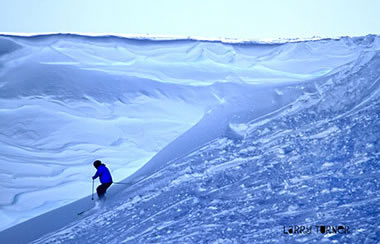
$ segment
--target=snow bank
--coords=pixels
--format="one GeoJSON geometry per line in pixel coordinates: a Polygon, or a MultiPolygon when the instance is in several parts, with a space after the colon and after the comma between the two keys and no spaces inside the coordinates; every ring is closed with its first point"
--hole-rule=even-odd
{"type": "MultiPolygon", "coordinates": [[[[244,128],[245,136],[239,139],[222,135],[188,154],[177,158],[148,174],[142,180],[114,195],[108,205],[94,214],[76,221],[57,231],[51,232],[32,243],[91,243],[95,242],[120,243],[265,243],[322,242],[377,243],[379,238],[376,234],[380,215],[377,204],[380,199],[377,181],[379,173],[377,144],[379,140],[380,67],[380,52],[363,52],[360,58],[341,67],[338,72],[320,78],[273,89],[268,87],[255,88],[267,95],[261,100],[272,99],[270,91],[277,95],[282,94],[292,100],[277,108],[261,103],[262,114],[254,114],[244,128]],[[333,234],[317,232],[316,225],[343,226],[350,232],[333,234]],[[293,225],[312,226],[312,233],[305,235],[284,233],[284,229],[294,228],[293,225]]],[[[222,113],[211,111],[208,115],[223,123],[223,117],[231,112],[225,102],[218,110],[222,113]]],[[[183,135],[199,135],[206,130],[197,130],[195,126],[183,135]]],[[[180,140],[170,147],[174,150],[182,144],[180,140]]],[[[243,124],[230,122],[228,127],[238,131],[232,124],[243,124]]],[[[214,133],[211,125],[207,130],[214,133]]],[[[213,122],[205,117],[203,121],[213,122]]],[[[238,118],[238,113],[232,117],[238,118]]],[[[220,124],[214,120],[214,125],[220,124]]]]}
{"type": "Polygon", "coordinates": [[[238,43],[232,44],[191,40],[152,41],[105,37],[94,38],[66,35],[53,35],[27,38],[2,36],[0,63],[3,67],[0,72],[0,113],[1,143],[0,163],[4,165],[3,176],[7,180],[0,184],[3,194],[0,201],[1,229],[5,228],[88,195],[91,188],[92,161],[99,158],[109,165],[116,180],[120,181],[142,167],[129,181],[133,183],[158,171],[169,162],[190,152],[210,141],[221,136],[236,140],[242,140],[256,127],[248,127],[248,123],[257,126],[256,122],[262,123],[284,109],[296,108],[296,102],[324,88],[313,81],[341,72],[342,66],[378,49],[380,38],[371,36],[353,39],[348,38],[279,44],[238,43]]]}

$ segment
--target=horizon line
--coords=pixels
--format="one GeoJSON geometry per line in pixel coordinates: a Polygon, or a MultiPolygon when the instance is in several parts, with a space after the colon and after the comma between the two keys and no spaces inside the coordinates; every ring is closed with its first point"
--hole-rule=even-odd
{"type": "Polygon", "coordinates": [[[128,34],[108,32],[101,33],[83,32],[33,32],[29,33],[17,32],[0,32],[0,36],[32,37],[39,36],[64,35],[72,35],[92,37],[114,37],[134,39],[163,41],[170,40],[187,40],[210,41],[219,41],[223,43],[264,43],[262,44],[269,43],[273,44],[276,43],[296,42],[307,41],[311,41],[331,39],[336,40],[343,38],[354,38],[370,36],[380,36],[377,34],[369,34],[357,36],[348,36],[350,35],[342,36],[315,36],[303,38],[286,38],[282,37],[278,38],[242,38],[220,37],[187,36],[165,35],[139,34],[128,34]]]}

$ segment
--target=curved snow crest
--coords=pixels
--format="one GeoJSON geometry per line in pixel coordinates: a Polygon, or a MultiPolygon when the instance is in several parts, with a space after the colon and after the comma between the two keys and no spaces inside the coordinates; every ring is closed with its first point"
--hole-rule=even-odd
{"type": "MultiPolygon", "coordinates": [[[[33,243],[71,243],[100,241],[110,243],[219,243],[265,243],[314,242],[377,243],[379,239],[377,232],[380,216],[378,205],[380,200],[378,178],[380,173],[378,144],[379,140],[380,90],[380,52],[362,54],[360,59],[344,66],[337,73],[302,84],[304,92],[295,100],[248,123],[244,138],[238,141],[224,137],[218,138],[189,154],[171,162],[144,180],[116,195],[111,203],[98,213],[78,221],[58,231],[45,236],[33,243]],[[350,227],[350,234],[324,234],[313,232],[309,235],[288,235],[283,233],[283,228],[294,225],[342,225],[350,227]]],[[[282,93],[287,89],[281,88],[277,93],[282,93]]]]}
{"type": "MultiPolygon", "coordinates": [[[[90,38],[75,36],[55,35],[26,38],[5,36],[0,37],[0,95],[0,116],[5,119],[0,121],[0,145],[3,150],[0,156],[0,162],[5,168],[3,177],[8,180],[1,183],[2,194],[0,212],[2,229],[88,195],[91,188],[89,181],[92,171],[91,162],[99,157],[110,165],[116,180],[120,180],[136,171],[152,158],[164,156],[157,165],[146,165],[143,176],[148,177],[169,162],[188,153],[187,142],[192,135],[205,136],[200,140],[194,140],[193,149],[219,137],[226,137],[237,144],[246,139],[259,124],[276,115],[303,108],[301,101],[317,95],[328,96],[326,92],[332,86],[344,86],[337,83],[367,64],[370,59],[378,52],[379,40],[378,36],[280,44],[228,44],[188,40],[148,41],[109,37],[90,38]],[[170,154],[170,149],[179,145],[182,140],[182,150],[180,154],[170,154]],[[59,196],[52,194],[54,187],[60,192],[59,196]],[[21,210],[28,207],[28,217],[21,210]],[[26,185],[22,183],[31,181],[32,185],[26,185]]],[[[366,84],[367,80],[358,76],[358,82],[366,84]]],[[[366,98],[360,97],[364,103],[357,108],[367,105],[366,98]]],[[[367,90],[368,98],[377,96],[367,90]]],[[[263,135],[272,131],[262,130],[263,135]]]]}

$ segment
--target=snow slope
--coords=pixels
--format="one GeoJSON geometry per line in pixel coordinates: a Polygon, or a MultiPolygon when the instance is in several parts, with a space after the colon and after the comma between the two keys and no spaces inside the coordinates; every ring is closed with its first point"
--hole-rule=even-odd
{"type": "Polygon", "coordinates": [[[263,242],[268,240],[286,242],[288,237],[281,234],[281,225],[310,224],[349,224],[358,231],[346,236],[309,235],[295,238],[357,240],[373,237],[378,216],[379,187],[375,177],[378,173],[378,133],[379,38],[375,36],[278,44],[230,44],[189,40],[167,41],[134,40],[112,37],[93,38],[65,35],[44,37],[2,37],[0,92],[1,104],[0,112],[5,119],[0,122],[3,151],[0,156],[7,180],[0,184],[5,191],[1,206],[3,226],[8,226],[60,206],[88,194],[88,179],[92,173],[89,164],[95,158],[106,158],[118,180],[131,174],[138,168],[142,168],[124,182],[135,182],[131,187],[115,187],[105,208],[93,215],[73,222],[59,231],[46,236],[36,242],[56,242],[91,243],[101,238],[109,243],[184,242],[263,242]],[[28,217],[20,208],[28,209],[28,217]],[[155,157],[144,165],[158,151],[155,157]]]}

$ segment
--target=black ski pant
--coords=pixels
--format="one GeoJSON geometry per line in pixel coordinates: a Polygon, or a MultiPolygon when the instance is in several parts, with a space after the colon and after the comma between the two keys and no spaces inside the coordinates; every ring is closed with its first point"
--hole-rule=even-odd
{"type": "Polygon", "coordinates": [[[107,189],[111,186],[112,182],[108,182],[110,183],[104,183],[98,186],[96,190],[97,192],[97,196],[98,194],[99,199],[102,199],[104,197],[104,193],[105,194],[107,189]]]}

